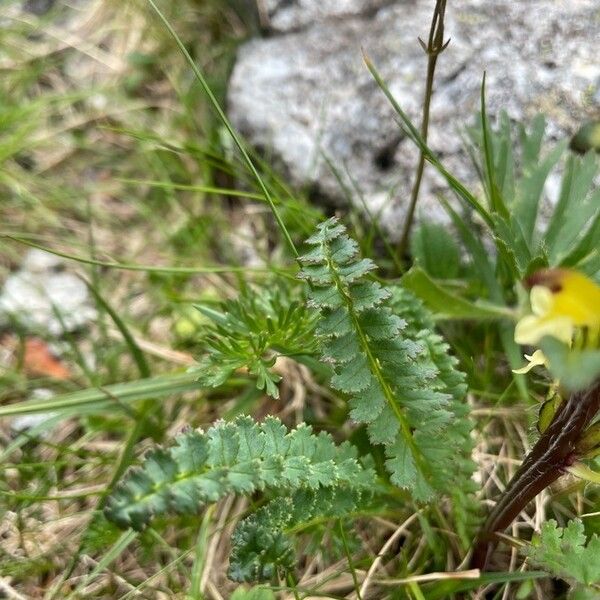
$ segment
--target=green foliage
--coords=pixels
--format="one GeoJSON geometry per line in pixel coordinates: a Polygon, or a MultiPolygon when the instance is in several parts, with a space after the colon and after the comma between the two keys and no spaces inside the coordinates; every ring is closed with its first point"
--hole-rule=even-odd
{"type": "Polygon", "coordinates": [[[411,253],[414,261],[420,265],[428,274],[435,278],[444,279],[456,278],[460,271],[460,250],[454,238],[444,225],[423,220],[415,229],[411,236],[411,253]]]}
{"type": "Polygon", "coordinates": [[[276,498],[240,523],[232,536],[232,552],[230,558],[229,576],[232,580],[249,582],[269,580],[279,571],[291,570],[295,562],[295,553],[292,539],[285,531],[315,519],[344,517],[356,510],[360,503],[371,496],[370,491],[364,485],[350,485],[313,489],[299,489],[291,496],[276,498]]]}
{"type": "Polygon", "coordinates": [[[437,318],[448,320],[453,319],[486,320],[504,318],[512,316],[512,312],[508,308],[481,301],[471,301],[462,297],[435,281],[419,266],[413,266],[402,278],[402,285],[413,293],[426,304],[429,309],[435,313],[437,318]]]}
{"type": "MultiPolygon", "coordinates": [[[[371,260],[359,258],[357,244],[346,235],[345,227],[334,218],[319,224],[317,233],[306,241],[312,249],[299,259],[303,267],[301,276],[311,284],[310,301],[322,314],[316,334],[321,338],[323,359],[333,364],[334,372],[331,382],[333,387],[348,395],[353,419],[367,424],[371,443],[385,445],[388,467],[393,484],[410,491],[416,500],[426,501],[459,488],[464,490],[470,488],[469,476],[473,468],[469,458],[471,443],[469,432],[471,427],[463,402],[466,391],[463,375],[458,373],[444,348],[417,325],[412,330],[394,308],[389,290],[366,277],[375,267],[371,260]],[[441,351],[445,359],[437,355],[441,351]]],[[[399,303],[421,310],[414,298],[406,292],[399,303]]]]}
{"type": "Polygon", "coordinates": [[[569,522],[566,528],[557,527],[557,523],[553,519],[542,524],[541,533],[534,536],[530,546],[526,547],[524,553],[532,563],[548,571],[553,575],[564,579],[573,584],[588,586],[600,584],[600,538],[595,534],[586,540],[583,523],[578,518],[569,522]]]}
{"type": "Polygon", "coordinates": [[[291,498],[278,498],[238,524],[231,540],[232,546],[228,576],[235,581],[246,582],[271,580],[279,570],[287,571],[293,568],[295,559],[292,541],[285,534],[283,530],[290,521],[293,504],[291,498]]]}
{"type": "Polygon", "coordinates": [[[374,473],[357,462],[355,449],[347,443],[337,447],[327,433],[313,435],[310,427],[302,424],[289,433],[278,419],[270,417],[259,425],[248,417],[239,417],[234,423],[218,422],[206,431],[192,430],[183,433],[175,439],[175,444],[168,449],[158,448],[148,453],[140,467],[132,469],[109,497],[105,511],[107,519],[123,528],[143,529],[154,516],[169,513],[194,514],[204,505],[218,500],[228,494],[235,493],[249,495],[259,490],[273,490],[287,494],[302,488],[314,490],[345,485],[354,488],[373,487],[374,473]]]}
{"type": "Polygon", "coordinates": [[[473,424],[469,418],[469,409],[465,401],[467,389],[466,377],[458,368],[458,360],[450,354],[449,346],[440,335],[436,334],[432,313],[409,291],[401,287],[396,287],[393,291],[391,303],[393,309],[407,324],[404,335],[418,341],[424,345],[426,357],[437,369],[439,379],[443,384],[444,391],[451,396],[448,409],[455,415],[445,432],[444,443],[449,440],[456,451],[452,466],[448,468],[455,484],[446,491],[452,500],[457,532],[466,548],[470,545],[472,530],[478,525],[480,508],[472,493],[478,488],[471,478],[475,466],[471,458],[474,442],[470,435],[473,424]]]}
{"type": "Polygon", "coordinates": [[[250,589],[245,589],[244,587],[240,587],[235,590],[231,596],[230,600],[275,600],[275,593],[269,588],[261,586],[257,586],[250,589]]]}
{"type": "Polygon", "coordinates": [[[207,352],[197,368],[200,373],[200,382],[207,387],[218,387],[227,381],[236,370],[244,368],[257,379],[257,387],[276,399],[279,395],[277,384],[281,377],[272,370],[278,356],[292,356],[314,352],[315,345],[314,338],[315,314],[308,310],[302,298],[290,298],[291,290],[281,285],[262,290],[246,289],[237,299],[222,302],[218,310],[207,306],[196,307],[211,321],[204,336],[204,342],[207,352]]]}
{"type": "Polygon", "coordinates": [[[540,217],[545,185],[549,175],[564,154],[566,142],[560,143],[543,155],[542,144],[546,123],[542,116],[536,117],[529,131],[519,125],[516,136],[507,116],[503,113],[495,130],[484,120],[480,127],[471,131],[472,140],[482,156],[482,173],[489,169],[486,191],[492,224],[491,230],[501,261],[513,278],[519,279],[541,266],[565,266],[577,268],[593,275],[600,270],[600,262],[596,250],[600,243],[600,214],[597,209],[600,202],[600,192],[593,183],[598,171],[598,159],[592,152],[583,157],[568,156],[557,201],[543,227],[540,217]],[[495,210],[493,200],[498,194],[507,211],[495,210]],[[486,133],[490,144],[485,145],[486,133]],[[493,184],[494,194],[489,188],[493,184]]]}
{"type": "MultiPolygon", "coordinates": [[[[13,350],[11,337],[1,340],[12,361],[2,379],[0,417],[56,412],[52,418],[19,434],[6,428],[5,473],[0,489],[6,505],[0,573],[9,576],[7,594],[63,596],[134,594],[201,598],[207,565],[220,588],[226,561],[211,563],[207,540],[221,519],[210,509],[199,519],[202,506],[234,493],[248,498],[249,514],[233,532],[229,576],[237,581],[284,580],[298,562],[298,551],[319,557],[320,583],[292,590],[298,597],[349,593],[348,576],[359,568],[359,583],[375,557],[385,560],[364,597],[416,595],[432,600],[472,593],[494,595],[489,587],[531,581],[541,573],[482,573],[479,579],[442,578],[392,589],[379,580],[456,569],[463,559],[477,511],[474,504],[471,423],[466,402],[466,381],[432,319],[469,319],[472,323],[444,323],[470,374],[478,407],[513,401],[515,392],[497,350],[496,321],[511,316],[505,307],[517,303],[518,280],[539,266],[571,266],[600,277],[597,156],[569,157],[557,203],[541,216],[550,173],[563,158],[564,143],[545,153],[542,117],[528,130],[511,125],[505,116],[492,128],[484,114],[476,142],[487,202],[467,190],[420,141],[417,127],[407,131],[465,204],[466,212],[449,212],[470,256],[468,261],[444,226],[423,223],[411,236],[415,264],[398,287],[376,280],[372,261],[359,259],[356,245],[334,221],[321,226],[303,263],[312,305],[291,279],[265,279],[262,269],[244,269],[231,241],[239,232],[229,224],[252,215],[262,257],[275,274],[288,269],[298,240],[309,235],[321,214],[272,171],[270,156],[249,155],[215,99],[223,94],[236,39],[248,36],[236,11],[246,0],[176,3],[174,30],[187,32],[183,42],[174,36],[189,65],[174,61],[147,8],[138,14],[131,2],[97,17],[90,48],[112,72],[110,83],[83,62],[84,85],[78,90],[65,63],[74,51],[50,43],[44,28],[69,8],[56,6],[48,17],[15,19],[0,33],[7,55],[0,119],[4,128],[0,148],[3,230],[24,237],[74,247],[90,268],[99,316],[96,326],[69,338],[73,354],[89,355],[97,369],[78,359],[80,368],[69,381],[45,381],[57,395],[27,401],[36,383],[27,372],[29,355],[13,350]],[[367,535],[346,541],[343,530],[368,510],[390,523],[402,523],[416,510],[408,495],[381,483],[391,500],[384,505],[374,473],[347,443],[337,447],[326,433],[315,435],[305,424],[290,432],[276,419],[210,423],[219,416],[237,414],[266,394],[278,397],[278,357],[298,358],[313,371],[287,412],[352,439],[400,484],[418,500],[435,501],[407,523],[400,546],[378,554],[390,532],[369,520],[367,535]],[[162,321],[171,319],[181,339],[194,346],[200,325],[204,337],[199,372],[159,374],[166,361],[137,346],[144,339],[167,345],[154,326],[157,313],[162,321]],[[135,456],[140,424],[148,420],[159,436],[186,423],[206,423],[207,431],[185,430],[169,447],[152,450],[139,467],[129,471],[107,500],[105,515],[93,509],[135,456]],[[191,273],[219,273],[233,281],[243,289],[238,299],[193,309],[182,303],[197,287],[191,273]],[[104,301],[105,291],[120,288],[119,298],[134,297],[147,284],[148,307],[113,306],[104,301]],[[143,25],[144,51],[122,61],[131,19],[143,25]],[[140,266],[137,244],[125,247],[118,242],[130,229],[134,239],[145,239],[144,256],[164,266],[140,266]],[[152,517],[190,515],[141,535],[115,526],[145,529],[152,517]],[[192,404],[200,386],[219,387],[219,403],[192,404]],[[67,540],[60,525],[76,517],[88,524],[67,540]],[[89,179],[89,202],[82,201],[79,181],[86,172],[100,175],[89,179]],[[195,319],[168,314],[173,301],[193,311],[195,319]],[[206,91],[217,117],[208,117],[197,95],[206,91]],[[154,422],[156,400],[173,421],[154,422]],[[78,567],[84,554],[96,563],[86,574],[78,567]],[[126,269],[151,272],[148,278],[129,277],[126,269]],[[347,428],[347,411],[365,427],[347,428]],[[338,397],[321,387],[330,375],[338,397]],[[109,262],[95,260],[116,252],[119,258],[109,262]],[[125,343],[113,339],[112,320],[125,343]],[[235,385],[241,376],[246,384],[241,396],[235,385]],[[123,208],[113,199],[135,198],[123,208]],[[125,345],[134,360],[122,360],[125,345]],[[192,67],[200,85],[189,78],[192,67]]],[[[598,585],[598,538],[585,539],[569,525],[531,548],[553,574],[598,585]]],[[[599,363],[598,351],[580,352],[575,347],[543,347],[564,388],[588,385],[599,363]]],[[[277,588],[221,586],[220,594],[238,600],[274,600],[277,588]]],[[[485,441],[491,454],[501,440],[509,466],[515,457],[512,428],[485,441]]],[[[578,152],[597,146],[598,126],[585,126],[571,144],[578,152]]],[[[512,323],[499,322],[505,354],[523,360],[512,339],[512,323]]],[[[361,242],[366,257],[385,240],[376,223],[361,242]]],[[[2,264],[1,280],[21,259],[16,244],[2,264]]],[[[592,456],[598,439],[592,425],[585,440],[592,456]]],[[[579,598],[599,595],[579,582],[579,598]]],[[[481,419],[481,436],[499,430],[481,419]]],[[[494,486],[482,488],[482,504],[494,486]]]]}

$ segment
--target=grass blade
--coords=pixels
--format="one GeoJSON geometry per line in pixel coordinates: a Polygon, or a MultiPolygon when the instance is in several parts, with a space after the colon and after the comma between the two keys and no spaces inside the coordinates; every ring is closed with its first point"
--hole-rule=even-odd
{"type": "Polygon", "coordinates": [[[215,505],[211,505],[206,510],[201,523],[196,541],[194,563],[192,569],[189,594],[189,600],[204,600],[204,596],[201,589],[201,583],[202,577],[206,564],[209,537],[215,505]]]}
{"type": "Polygon", "coordinates": [[[422,138],[420,134],[406,114],[395,99],[384,80],[368,57],[364,55],[364,61],[371,74],[388,99],[401,120],[401,125],[406,134],[417,146],[423,153],[425,157],[438,171],[446,180],[455,193],[468,205],[477,212],[489,227],[493,230],[493,221],[490,215],[472,193],[457,179],[449,172],[445,168],[422,138]]]}
{"type": "Polygon", "coordinates": [[[224,112],[202,73],[190,55],[185,46],[169,22],[153,0],[146,0],[150,5],[172,37],[194,73],[219,118],[227,130],[241,154],[244,161],[247,165],[258,184],[267,201],[281,231],[290,249],[296,258],[299,254],[275,204],[275,203],[264,182],[243,144],[241,139],[235,131],[224,112]]]}
{"type": "Polygon", "coordinates": [[[100,412],[109,409],[114,409],[115,405],[132,402],[150,397],[156,398],[194,390],[201,389],[201,385],[197,382],[198,374],[193,372],[178,373],[105,386],[101,388],[92,388],[56,396],[47,400],[28,400],[0,407],[0,417],[79,409],[94,409],[100,412]]]}
{"type": "Polygon", "coordinates": [[[107,312],[122,335],[138,368],[141,378],[148,378],[152,375],[148,364],[142,351],[135,341],[124,322],[112,307],[108,303],[91,283],[84,279],[82,279],[101,308],[107,312]]]}
{"type": "Polygon", "coordinates": [[[287,270],[270,267],[260,268],[227,266],[223,267],[166,267],[104,261],[83,257],[59,251],[36,243],[22,237],[5,234],[0,234],[0,238],[8,239],[31,247],[36,248],[57,256],[84,264],[92,265],[123,270],[148,272],[172,274],[209,274],[232,273],[244,273],[253,272],[257,273],[272,272],[278,272],[282,274],[287,274],[287,270]]]}
{"type": "Polygon", "coordinates": [[[490,128],[487,116],[485,102],[485,81],[486,77],[484,73],[481,89],[481,121],[483,140],[483,146],[485,162],[485,171],[490,203],[492,210],[508,219],[509,214],[505,204],[500,194],[495,177],[495,169],[493,148],[490,136],[490,128]]]}

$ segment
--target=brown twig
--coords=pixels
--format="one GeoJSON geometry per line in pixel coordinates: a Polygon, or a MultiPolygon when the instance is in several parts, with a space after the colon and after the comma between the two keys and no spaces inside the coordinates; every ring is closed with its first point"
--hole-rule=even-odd
{"type": "Polygon", "coordinates": [[[572,394],[559,410],[550,426],[542,435],[509,483],[502,496],[491,512],[477,537],[471,562],[471,568],[485,569],[497,542],[495,534],[507,528],[527,504],[562,475],[565,469],[578,459],[576,447],[582,434],[600,409],[600,379],[589,389],[572,394]]]}
{"type": "MultiPolygon", "coordinates": [[[[427,46],[419,37],[419,42],[428,57],[426,83],[424,95],[421,128],[422,139],[427,143],[431,99],[433,92],[433,86],[435,70],[438,57],[447,47],[451,40],[444,41],[444,23],[446,0],[436,0],[427,46]]],[[[425,163],[425,155],[421,149],[414,183],[411,193],[411,198],[397,251],[398,260],[402,261],[408,246],[415,211],[420,189],[425,163]]]]}

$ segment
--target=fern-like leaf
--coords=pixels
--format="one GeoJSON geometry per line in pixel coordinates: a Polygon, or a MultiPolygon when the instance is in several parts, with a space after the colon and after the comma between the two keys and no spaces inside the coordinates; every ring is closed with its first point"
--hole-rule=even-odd
{"type": "Polygon", "coordinates": [[[310,426],[303,424],[289,432],[277,418],[269,417],[259,425],[248,417],[239,417],[234,423],[218,422],[206,431],[192,430],[182,433],[168,449],[159,448],[149,452],[141,466],[131,470],[110,496],[105,509],[107,519],[121,527],[142,530],[154,516],[172,512],[192,514],[208,503],[215,502],[229,493],[248,495],[258,490],[272,490],[289,494],[299,489],[315,490],[347,485],[353,488],[372,487],[374,483],[374,471],[365,468],[357,461],[355,449],[347,442],[337,447],[330,436],[324,432],[314,435],[310,426]]]}
{"type": "Polygon", "coordinates": [[[250,516],[239,523],[232,537],[232,548],[230,559],[229,577],[233,580],[243,582],[257,582],[271,580],[276,574],[291,569],[295,562],[295,553],[292,538],[285,531],[316,518],[337,518],[345,516],[354,511],[366,499],[370,498],[370,490],[365,490],[364,486],[343,485],[335,487],[299,490],[290,496],[276,498],[250,516]]]}
{"type": "Polygon", "coordinates": [[[196,306],[211,322],[206,328],[203,340],[206,352],[199,362],[198,369],[200,382],[208,387],[217,387],[223,384],[239,369],[243,369],[256,378],[257,387],[276,399],[279,394],[278,385],[280,376],[272,370],[277,357],[301,354],[311,354],[314,350],[315,314],[308,310],[303,298],[291,297],[289,289],[276,285],[257,290],[246,290],[238,298],[221,303],[218,310],[212,307],[196,306]]]}
{"type": "Polygon", "coordinates": [[[376,267],[371,261],[359,258],[357,244],[347,236],[345,228],[334,218],[319,225],[317,233],[306,241],[312,249],[299,260],[304,265],[300,276],[312,284],[308,302],[320,311],[321,319],[316,331],[322,342],[324,359],[332,363],[335,372],[331,385],[349,396],[351,415],[356,421],[366,423],[372,443],[385,444],[392,483],[411,491],[415,500],[428,501],[436,495],[453,493],[457,486],[462,490],[468,490],[473,466],[470,460],[470,423],[464,403],[466,388],[463,375],[458,372],[441,339],[433,333],[428,323],[419,323],[417,317],[424,318],[423,309],[408,301],[408,292],[394,300],[390,298],[390,292],[366,276],[376,267]],[[414,314],[402,310],[403,304],[409,304],[414,314]]]}
{"type": "Polygon", "coordinates": [[[425,307],[422,301],[401,286],[393,289],[392,307],[395,313],[405,320],[407,325],[403,333],[406,337],[420,342],[425,346],[427,358],[435,367],[446,392],[451,396],[449,408],[454,417],[444,432],[444,442],[448,442],[455,450],[454,460],[448,467],[446,475],[446,490],[452,502],[456,528],[465,549],[470,546],[473,532],[477,528],[480,516],[480,506],[473,494],[477,489],[477,484],[471,479],[476,466],[471,457],[474,446],[474,441],[471,434],[473,424],[469,417],[469,408],[465,401],[468,387],[465,374],[458,369],[458,360],[450,354],[448,345],[440,335],[435,332],[435,324],[431,313],[425,307]]]}
{"type": "Polygon", "coordinates": [[[583,523],[578,518],[569,522],[566,528],[559,528],[553,519],[542,524],[541,534],[535,534],[530,546],[524,552],[532,563],[548,571],[553,575],[564,579],[572,583],[587,586],[600,584],[600,538],[595,534],[586,542],[583,523]]]}

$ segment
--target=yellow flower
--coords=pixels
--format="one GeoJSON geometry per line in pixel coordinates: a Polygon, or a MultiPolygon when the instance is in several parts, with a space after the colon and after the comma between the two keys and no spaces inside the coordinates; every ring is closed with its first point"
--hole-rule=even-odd
{"type": "Polygon", "coordinates": [[[549,269],[535,273],[525,282],[531,288],[530,299],[532,314],[524,316],[517,324],[515,330],[515,341],[520,344],[536,345],[545,335],[554,337],[567,344],[571,343],[576,328],[587,328],[592,336],[597,336],[600,329],[600,286],[578,272],[565,269],[549,269]]]}
{"type": "MultiPolygon", "coordinates": [[[[551,336],[570,346],[577,331],[586,328],[588,341],[598,341],[600,334],[600,287],[585,276],[575,271],[566,269],[548,269],[537,272],[526,280],[525,284],[531,289],[530,296],[531,314],[524,316],[517,324],[515,330],[515,341],[520,344],[535,345],[545,336],[551,336]]],[[[513,372],[517,373],[526,373],[535,366],[546,365],[546,358],[541,350],[537,350],[531,355],[524,355],[529,363],[524,367],[513,372]]]]}

